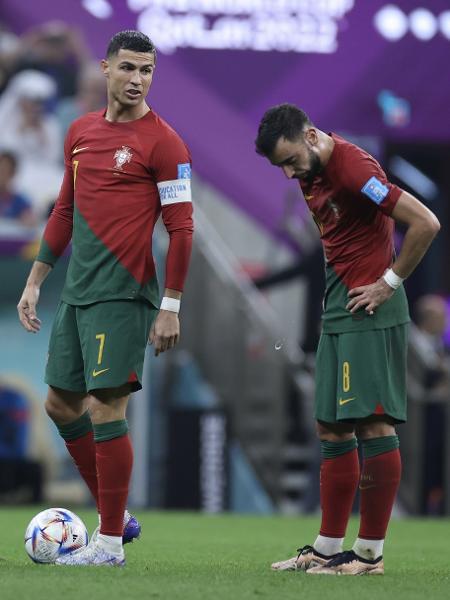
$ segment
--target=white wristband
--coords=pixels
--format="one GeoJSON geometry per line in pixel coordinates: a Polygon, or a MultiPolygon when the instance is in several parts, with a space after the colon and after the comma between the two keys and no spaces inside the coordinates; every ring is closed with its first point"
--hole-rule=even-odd
{"type": "Polygon", "coordinates": [[[179,313],[180,309],[181,301],[178,299],[173,298],[164,296],[162,299],[160,309],[172,312],[179,313]]]}
{"type": "Polygon", "coordinates": [[[383,278],[385,281],[391,288],[395,290],[399,288],[402,283],[403,283],[404,279],[400,277],[391,269],[391,268],[387,270],[383,276],[383,278]]]}

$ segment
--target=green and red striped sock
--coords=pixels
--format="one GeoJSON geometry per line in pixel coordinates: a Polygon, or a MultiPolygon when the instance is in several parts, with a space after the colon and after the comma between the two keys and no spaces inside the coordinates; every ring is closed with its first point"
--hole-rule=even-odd
{"type": "Polygon", "coordinates": [[[396,495],[401,480],[401,459],[398,440],[397,436],[388,436],[362,441],[363,455],[363,466],[360,485],[360,511],[361,519],[358,537],[369,540],[381,540],[385,537],[396,495]]]}
{"type": "Polygon", "coordinates": [[[322,519],[320,531],[321,536],[332,538],[344,538],[358,484],[360,472],[356,437],[350,440],[341,442],[322,442],[322,461],[320,475],[320,490],[322,514],[322,519]]]}
{"type": "Polygon", "coordinates": [[[97,475],[96,464],[96,452],[93,433],[93,427],[88,412],[86,412],[73,422],[65,425],[57,425],[59,433],[64,440],[66,447],[74,462],[78,470],[88,487],[95,501],[98,509],[99,508],[97,475]]]}
{"type": "Polygon", "coordinates": [[[127,502],[133,462],[133,451],[126,421],[122,420],[109,423],[94,425],[99,496],[99,503],[101,519],[100,533],[104,535],[121,537],[123,532],[123,517],[127,502]]]}

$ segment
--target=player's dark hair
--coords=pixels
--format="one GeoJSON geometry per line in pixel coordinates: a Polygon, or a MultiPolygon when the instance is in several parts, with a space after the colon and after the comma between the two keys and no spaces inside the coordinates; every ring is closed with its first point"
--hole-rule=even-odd
{"type": "Polygon", "coordinates": [[[294,105],[288,103],[285,103],[274,106],[266,111],[261,120],[258,130],[258,134],[255,143],[257,153],[266,157],[272,154],[279,139],[283,137],[290,141],[295,141],[300,135],[306,126],[310,127],[314,126],[306,113],[294,105]]]}
{"type": "Polygon", "coordinates": [[[129,50],[136,52],[152,53],[156,63],[156,50],[155,46],[150,38],[142,32],[131,30],[126,30],[116,33],[110,40],[107,50],[107,58],[117,54],[120,49],[129,50]]]}

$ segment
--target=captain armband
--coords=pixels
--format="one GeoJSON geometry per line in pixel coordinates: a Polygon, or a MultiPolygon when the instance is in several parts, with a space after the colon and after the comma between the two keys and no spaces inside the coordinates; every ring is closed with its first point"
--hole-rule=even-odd
{"type": "Polygon", "coordinates": [[[181,178],[181,179],[159,182],[157,185],[160,198],[161,206],[166,206],[172,204],[188,202],[192,202],[191,193],[191,180],[186,178],[181,178]]]}

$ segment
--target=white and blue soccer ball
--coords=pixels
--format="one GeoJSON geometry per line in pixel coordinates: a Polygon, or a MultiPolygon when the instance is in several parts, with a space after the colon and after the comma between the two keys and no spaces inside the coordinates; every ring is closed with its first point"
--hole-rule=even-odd
{"type": "Polygon", "coordinates": [[[30,558],[37,563],[54,563],[56,559],[81,548],[88,544],[88,532],[82,520],[74,513],[67,509],[61,508],[51,508],[38,513],[30,522],[25,533],[25,549],[30,558]]]}

